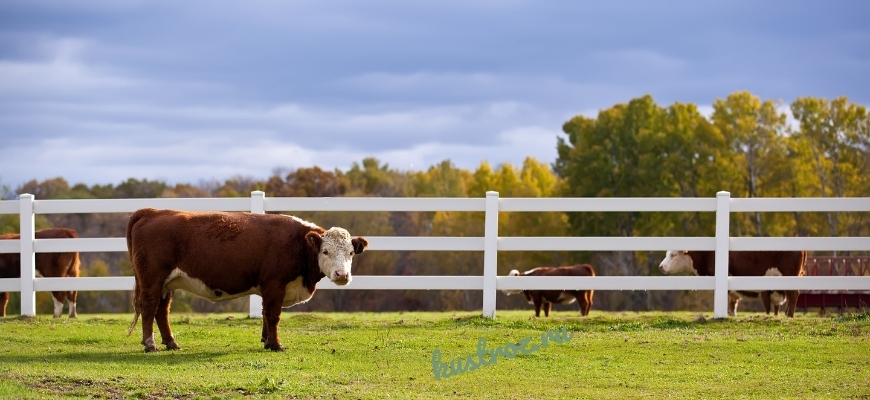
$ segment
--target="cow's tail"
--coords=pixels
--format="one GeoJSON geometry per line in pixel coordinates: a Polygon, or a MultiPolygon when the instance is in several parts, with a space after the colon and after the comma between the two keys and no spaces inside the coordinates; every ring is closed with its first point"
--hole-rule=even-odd
{"type": "Polygon", "coordinates": [[[67,272],[67,276],[78,277],[80,272],[81,262],[78,252],[73,252],[74,256],[69,268],[67,272]]]}
{"type": "MultiPolygon", "coordinates": [[[[126,239],[128,250],[128,254],[131,264],[135,276],[136,268],[136,260],[135,260],[132,234],[134,225],[143,217],[146,212],[154,210],[148,209],[141,209],[131,214],[126,229],[126,239]]],[[[134,317],[132,323],[128,329],[127,336],[131,335],[137,324],[140,314],[138,306],[139,294],[139,289],[134,275],[133,301],[134,317]]]]}
{"type": "MultiPolygon", "coordinates": [[[[132,333],[136,326],[140,315],[140,314],[137,308],[134,314],[134,318],[129,328],[128,329],[127,336],[129,337],[132,333]]],[[[135,309],[135,304],[134,307],[135,309]]]]}
{"type": "Polygon", "coordinates": [[[806,251],[802,251],[801,258],[802,258],[800,264],[800,269],[798,273],[798,276],[802,276],[806,275],[806,265],[807,257],[808,255],[806,251]]]}
{"type": "MultiPolygon", "coordinates": [[[[79,256],[79,252],[72,252],[73,257],[70,263],[67,267],[67,271],[64,271],[65,275],[62,276],[78,277],[80,273],[81,261],[79,256]]],[[[66,229],[66,237],[71,239],[75,239],[79,237],[75,231],[71,229],[66,229]]]]}

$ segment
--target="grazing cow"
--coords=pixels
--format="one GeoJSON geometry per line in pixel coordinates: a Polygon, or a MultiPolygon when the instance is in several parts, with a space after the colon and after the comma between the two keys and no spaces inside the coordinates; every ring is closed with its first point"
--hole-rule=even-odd
{"type": "MultiPolygon", "coordinates": [[[[802,276],[807,255],[805,251],[729,251],[728,270],[729,276],[802,276]]],[[[665,274],[674,274],[686,271],[702,276],[715,276],[715,251],[668,251],[665,258],[660,264],[659,269],[665,274]]],[[[773,303],[774,315],[778,315],[781,305],[788,300],[786,314],[789,318],[794,316],[799,291],[795,290],[788,291],[764,291],[760,292],[746,291],[730,291],[728,312],[729,316],[735,316],[738,303],[741,298],[751,299],[761,297],[766,313],[770,314],[771,302],[773,303]]]]}
{"type": "Polygon", "coordinates": [[[285,215],[213,212],[189,212],[144,208],[131,214],[127,227],[126,239],[135,277],[134,294],[134,318],[127,335],[132,332],[140,315],[142,319],[142,343],[146,352],[158,351],[152,334],[155,318],[164,345],[171,350],[180,348],[171,333],[168,318],[173,291],[180,289],[214,302],[256,294],[263,297],[263,325],[261,339],[266,349],[283,352],[277,332],[282,307],[289,307],[309,300],[315,292],[315,285],[325,276],[338,285],[351,283],[351,268],[352,256],[363,252],[369,243],[362,237],[352,238],[345,229],[336,227],[326,230],[312,223],[285,215]]]}
{"type": "MultiPolygon", "coordinates": [[[[79,277],[80,260],[78,252],[67,252],[65,253],[37,253],[35,257],[35,277],[79,277]]],[[[54,303],[54,317],[59,319],[63,310],[64,302],[68,302],[69,310],[69,318],[77,318],[76,305],[77,291],[66,291],[64,292],[51,292],[54,303]]],[[[21,259],[19,253],[5,253],[0,255],[0,278],[20,278],[21,259]]],[[[35,239],[52,239],[77,238],[78,234],[74,230],[66,228],[49,228],[35,232],[35,239]]],[[[0,297],[0,316],[6,316],[6,308],[8,304],[9,292],[1,292],[0,297]]],[[[8,240],[21,239],[19,234],[9,233],[0,236],[0,240],[8,240]]]]}
{"type": "MultiPolygon", "coordinates": [[[[510,291],[505,291],[507,295],[523,293],[528,303],[534,305],[535,309],[535,317],[539,317],[542,306],[546,317],[548,317],[553,303],[566,304],[570,304],[577,300],[581,316],[587,316],[592,306],[593,290],[522,290],[510,291]]],[[[580,265],[557,267],[540,267],[521,273],[517,270],[510,271],[509,276],[595,276],[595,273],[591,265],[585,264],[580,265]]]]}

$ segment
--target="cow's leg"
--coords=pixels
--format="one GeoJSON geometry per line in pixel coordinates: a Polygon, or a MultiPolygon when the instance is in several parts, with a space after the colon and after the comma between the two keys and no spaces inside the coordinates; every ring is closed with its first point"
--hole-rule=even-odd
{"type": "Polygon", "coordinates": [[[579,310],[580,316],[586,316],[585,311],[587,307],[587,302],[586,291],[580,291],[578,292],[574,292],[575,297],[577,301],[579,310]]]}
{"type": "Polygon", "coordinates": [[[793,317],[796,309],[798,296],[799,296],[799,291],[795,290],[790,291],[785,292],[787,302],[786,317],[793,317]]]}
{"type": "Polygon", "coordinates": [[[153,326],[156,316],[163,294],[163,290],[162,283],[164,279],[155,280],[156,284],[146,287],[137,285],[139,290],[136,301],[136,309],[140,312],[142,320],[142,342],[145,352],[153,352],[158,351],[154,338],[153,331],[153,326]]]}
{"type": "Polygon", "coordinates": [[[728,306],[728,315],[731,316],[736,316],[736,310],[740,299],[737,295],[733,295],[729,294],[728,301],[729,301],[728,306]]]}
{"type": "Polygon", "coordinates": [[[5,317],[6,315],[6,309],[8,304],[9,298],[9,293],[7,292],[4,292],[0,293],[0,317],[5,317]]]}
{"type": "Polygon", "coordinates": [[[284,347],[280,345],[277,329],[280,319],[281,309],[284,293],[280,286],[276,287],[271,287],[265,288],[261,285],[263,301],[263,314],[265,335],[264,348],[274,351],[284,351],[284,347]]]}
{"type": "Polygon", "coordinates": [[[62,315],[63,306],[67,296],[67,292],[51,292],[54,305],[54,312],[53,314],[54,318],[58,318],[62,315]]]}
{"type": "Polygon", "coordinates": [[[548,317],[552,307],[552,303],[550,302],[546,302],[544,303],[543,304],[543,308],[545,315],[545,317],[548,317]]]}
{"type": "Polygon", "coordinates": [[[69,318],[77,318],[76,301],[77,303],[77,291],[70,291],[72,292],[68,292],[67,299],[68,304],[69,308],[69,318]]]}
{"type": "Polygon", "coordinates": [[[168,350],[179,350],[180,347],[172,334],[168,319],[169,315],[172,298],[172,292],[168,292],[161,300],[158,306],[155,319],[162,338],[162,342],[168,350]]]}
{"type": "Polygon", "coordinates": [[[540,313],[542,305],[542,296],[540,292],[532,292],[531,295],[535,310],[535,316],[536,318],[540,316],[540,313]]]}
{"type": "Polygon", "coordinates": [[[589,313],[591,309],[591,307],[593,303],[593,290],[587,290],[589,291],[585,291],[584,296],[585,301],[584,306],[583,316],[588,316],[589,313]]]}
{"type": "MultiPolygon", "coordinates": [[[[262,323],[261,340],[262,341],[260,342],[265,343],[267,339],[267,325],[268,325],[265,317],[261,317],[262,323]]],[[[261,315],[266,315],[262,312],[261,310],[261,315]]]]}
{"type": "MultiPolygon", "coordinates": [[[[774,315],[777,316],[781,308],[782,300],[784,293],[782,292],[778,292],[777,294],[776,292],[776,297],[772,297],[771,297],[773,305],[774,315]]],[[[770,292],[772,296],[773,296],[774,292],[770,292]]]]}
{"type": "MultiPolygon", "coordinates": [[[[69,318],[76,318],[77,316],[76,304],[77,300],[77,291],[71,291],[67,293],[67,300],[69,308],[69,318]]],[[[78,255],[76,255],[72,263],[70,268],[67,272],[66,276],[71,277],[79,277],[80,272],[79,269],[79,264],[78,255]]]]}
{"type": "Polygon", "coordinates": [[[589,300],[587,295],[588,291],[571,291],[566,293],[568,293],[574,297],[577,302],[580,316],[586,316],[588,313],[588,309],[589,307],[588,302],[589,300]]]}
{"type": "MultiPolygon", "coordinates": [[[[769,291],[762,291],[761,293],[761,297],[762,301],[765,311],[766,314],[770,314],[771,308],[771,292],[769,291]]],[[[779,308],[777,304],[775,307],[777,312],[779,308]]]]}

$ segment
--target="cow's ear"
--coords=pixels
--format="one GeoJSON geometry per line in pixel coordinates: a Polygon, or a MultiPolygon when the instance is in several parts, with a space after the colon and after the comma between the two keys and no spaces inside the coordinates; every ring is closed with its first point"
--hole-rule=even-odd
{"type": "Polygon", "coordinates": [[[315,252],[319,252],[321,247],[322,242],[322,238],[320,234],[315,231],[311,231],[306,234],[305,239],[308,244],[315,252]]]}
{"type": "Polygon", "coordinates": [[[368,246],[368,242],[365,238],[361,237],[357,237],[357,238],[352,239],[352,243],[354,250],[355,254],[359,254],[363,252],[367,247],[368,246]]]}

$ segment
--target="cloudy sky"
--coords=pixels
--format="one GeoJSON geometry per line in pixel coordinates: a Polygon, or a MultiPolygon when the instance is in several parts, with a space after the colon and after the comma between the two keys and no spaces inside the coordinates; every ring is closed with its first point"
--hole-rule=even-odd
{"type": "Polygon", "coordinates": [[[678,101],[707,105],[737,90],[748,90],[764,99],[782,100],[786,105],[798,96],[845,97],[870,106],[870,4],[865,1],[606,1],[593,2],[561,1],[164,1],[80,0],[72,2],[3,0],[0,4],[0,183],[15,187],[26,181],[62,176],[72,183],[116,184],[131,177],[189,183],[243,176],[265,179],[277,168],[318,167],[345,169],[371,155],[399,170],[421,170],[448,158],[461,168],[475,169],[482,161],[519,164],[527,155],[552,164],[562,124],[576,114],[595,116],[598,110],[649,93],[663,106],[678,101]]]}

